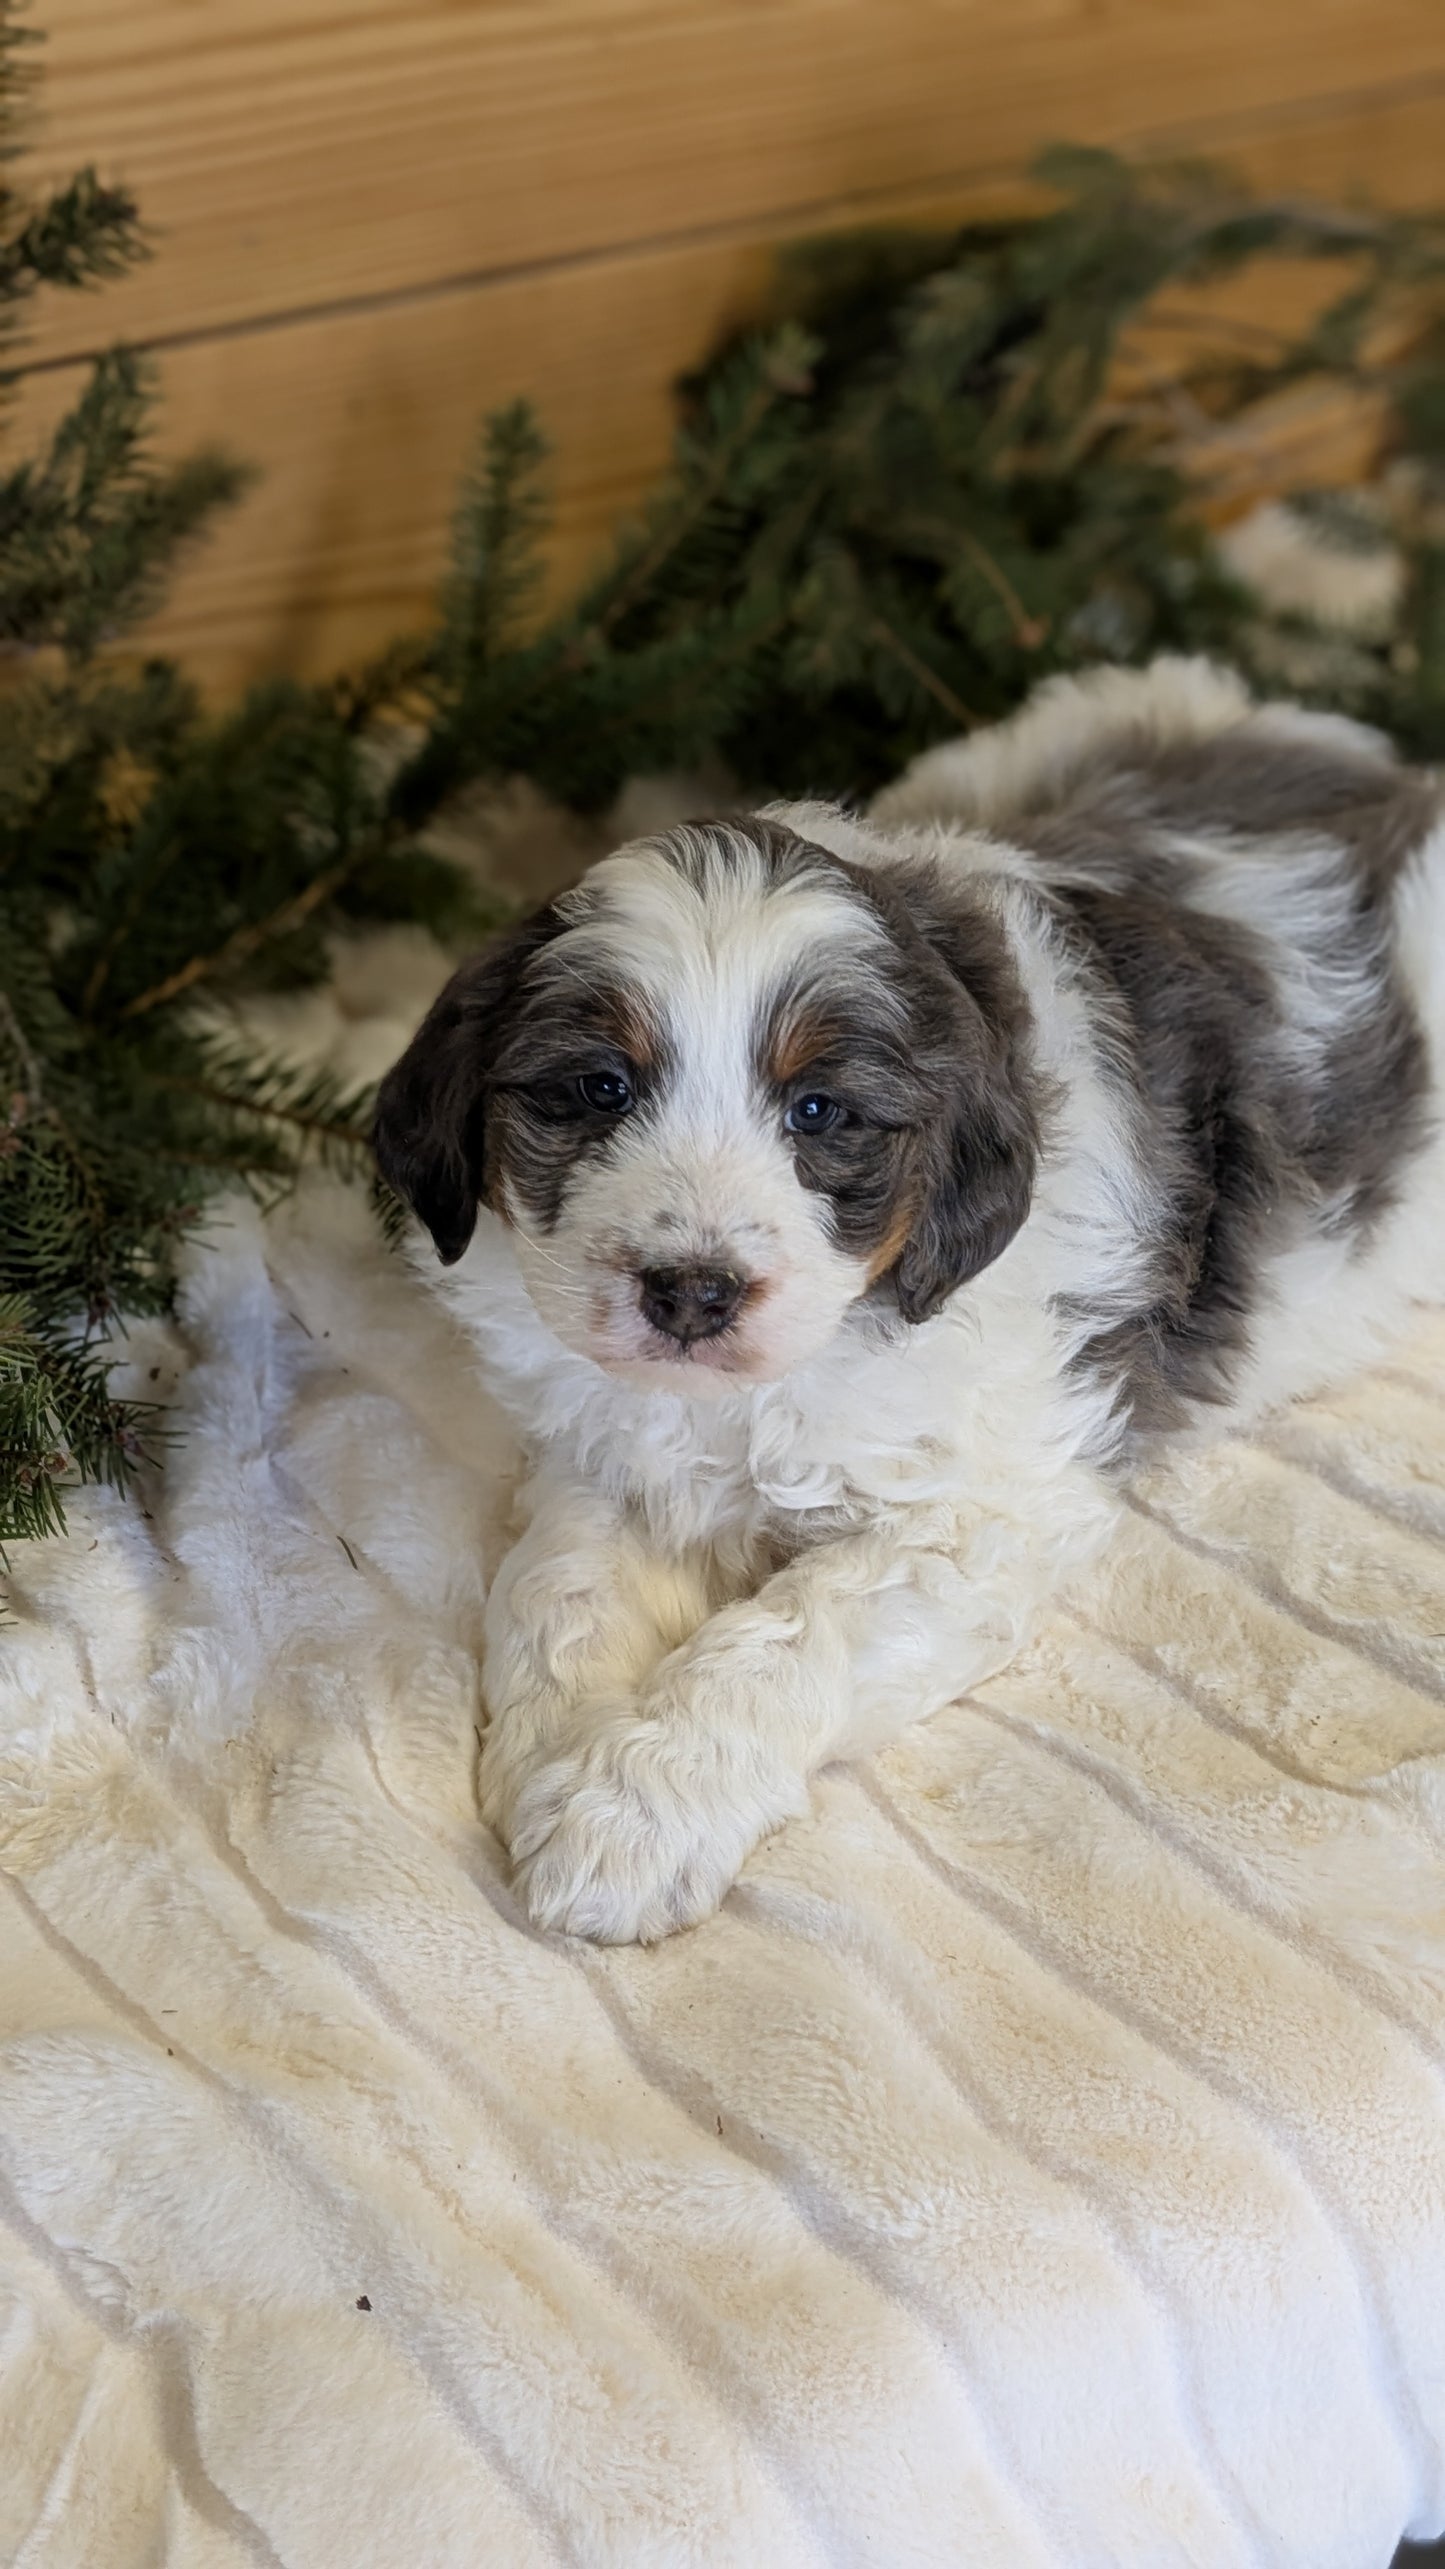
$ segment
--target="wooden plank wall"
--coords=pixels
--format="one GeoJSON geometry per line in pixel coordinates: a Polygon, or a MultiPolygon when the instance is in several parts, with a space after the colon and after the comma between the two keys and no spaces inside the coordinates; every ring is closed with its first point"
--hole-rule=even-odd
{"type": "Polygon", "coordinates": [[[1445,9],[1440,0],[35,0],[47,44],[33,170],[45,177],[88,159],[135,185],[158,242],[155,263],[124,286],[54,304],[33,346],[21,424],[38,424],[74,394],[86,352],[120,334],[154,347],[163,371],[167,448],[219,437],[261,465],[263,483],[183,574],[153,634],[219,693],[266,669],[330,670],[424,618],[441,563],[455,478],[480,411],[522,390],[538,399],[558,449],[557,581],[570,581],[664,460],[670,382],[756,294],[778,239],[849,221],[942,216],[1010,194],[1035,151],[1058,138],[1225,156],[1270,187],[1423,202],[1445,194],[1445,9]]]}

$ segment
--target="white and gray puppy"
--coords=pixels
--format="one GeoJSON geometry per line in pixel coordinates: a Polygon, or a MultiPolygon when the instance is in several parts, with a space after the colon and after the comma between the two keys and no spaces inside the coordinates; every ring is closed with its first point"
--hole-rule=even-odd
{"type": "Polygon", "coordinates": [[[606,1940],[654,1939],[713,1910],[757,1841],[807,1806],[810,1770],[872,1749],[1007,1662],[1045,1601],[1109,1534],[1112,1480],[1146,1438],[1213,1418],[1234,1423],[1358,1364],[1441,1279],[1445,1201],[1445,825],[1438,786],[1352,723],[1250,702],[1236,679],[1201,662],[1050,682],[1014,721],[921,759],[863,822],[829,806],[785,806],[628,845],[453,978],[380,1093],[380,1166],[433,1236],[444,1290],[523,1437],[523,1529],[489,1601],[481,1793],[537,1923],[606,1940]]]}

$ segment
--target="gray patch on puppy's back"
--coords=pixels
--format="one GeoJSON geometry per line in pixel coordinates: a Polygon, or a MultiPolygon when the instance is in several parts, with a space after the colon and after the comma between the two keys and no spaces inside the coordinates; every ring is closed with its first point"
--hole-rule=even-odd
{"type": "Polygon", "coordinates": [[[1113,1033],[1112,1072],[1129,1090],[1142,1163],[1162,1209],[1147,1250],[1147,1296],[1126,1319],[1112,1318],[1084,1342],[1079,1361],[1112,1377],[1133,1424],[1144,1430],[1176,1425],[1192,1404],[1226,1399],[1245,1352],[1271,1254],[1309,1230],[1363,1244],[1391,1205],[1428,1128],[1426,1047],[1393,953],[1391,895],[1401,870],[1442,814],[1440,781],[1361,745],[1288,732],[1260,718],[1212,739],[1161,746],[1112,742],[1063,809],[1011,824],[1011,835],[1033,855],[1113,1033]],[[1300,972],[1321,992],[1349,988],[1337,1028],[1316,1018],[1303,1041],[1294,1005],[1300,972]],[[1250,851],[1258,852],[1258,918],[1251,921],[1250,851]],[[1310,880],[1322,886],[1317,922],[1310,921],[1310,880]]]}
{"type": "Polygon", "coordinates": [[[1401,867],[1442,814],[1440,780],[1429,772],[1405,768],[1383,752],[1275,729],[1263,718],[1222,740],[1170,746],[1141,775],[1156,825],[1171,832],[1256,841],[1292,838],[1337,844],[1353,861],[1363,897],[1377,900],[1389,892],[1401,867]]]}
{"type": "Polygon", "coordinates": [[[1403,767],[1383,751],[1277,729],[1260,717],[1220,736],[1153,747],[1144,742],[1115,744],[1078,778],[1068,806],[1011,824],[1010,835],[1053,870],[1126,888],[1130,882],[1187,896],[1193,864],[1180,842],[1216,841],[1221,851],[1287,840],[1339,847],[1354,868],[1362,901],[1386,898],[1404,864],[1445,811],[1445,790],[1435,773],[1403,767]]]}

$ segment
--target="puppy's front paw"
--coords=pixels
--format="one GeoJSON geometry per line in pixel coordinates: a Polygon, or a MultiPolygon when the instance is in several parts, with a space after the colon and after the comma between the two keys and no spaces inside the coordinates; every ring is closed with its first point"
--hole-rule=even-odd
{"type": "Polygon", "coordinates": [[[482,1820],[505,1844],[509,1842],[512,1816],[519,1792],[545,1752],[546,1734],[508,1718],[492,1719],[483,1738],[477,1771],[477,1798],[482,1820]]]}
{"type": "Polygon", "coordinates": [[[662,1723],[635,1715],[611,1720],[536,1768],[515,1799],[509,1833],[518,1886],[534,1924],[605,1943],[652,1942],[715,1911],[754,1844],[793,1813],[808,1808],[802,1781],[768,1793],[730,1791],[705,1756],[684,1761],[662,1723]]]}
{"type": "Polygon", "coordinates": [[[477,1772],[477,1799],[483,1821],[515,1855],[515,1823],[520,1800],[528,1787],[543,1776],[570,1764],[566,1752],[578,1747],[600,1729],[636,1718],[632,1698],[614,1694],[567,1704],[543,1695],[519,1705],[510,1706],[490,1721],[483,1738],[477,1772]]]}

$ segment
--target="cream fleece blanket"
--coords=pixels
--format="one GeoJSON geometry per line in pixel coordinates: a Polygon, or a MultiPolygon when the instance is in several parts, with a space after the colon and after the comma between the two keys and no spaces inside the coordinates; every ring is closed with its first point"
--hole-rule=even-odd
{"type": "MultiPolygon", "coordinates": [[[[716,1920],[653,1951],[593,1952],[530,1933],[474,1810],[478,1630],[506,1440],[439,1313],[371,1236],[360,1200],[318,1183],[266,1225],[239,1209],[194,1259],[180,1324],[133,1340],[135,1381],[173,1404],[185,1436],[140,1505],[84,1498],[68,1540],[22,1555],[0,1660],[0,2559],[32,2569],[815,2568],[1382,2569],[1400,2533],[1445,2526],[1445,1319],[1432,1319],[1382,1372],[1141,1486],[1119,1552],[1021,1665],[869,1766],[822,1777],[811,1818],[761,1849],[716,1920]]],[[[305,1032],[368,1070],[395,1053],[438,969],[434,953],[401,937],[359,950],[305,1032]]]]}

